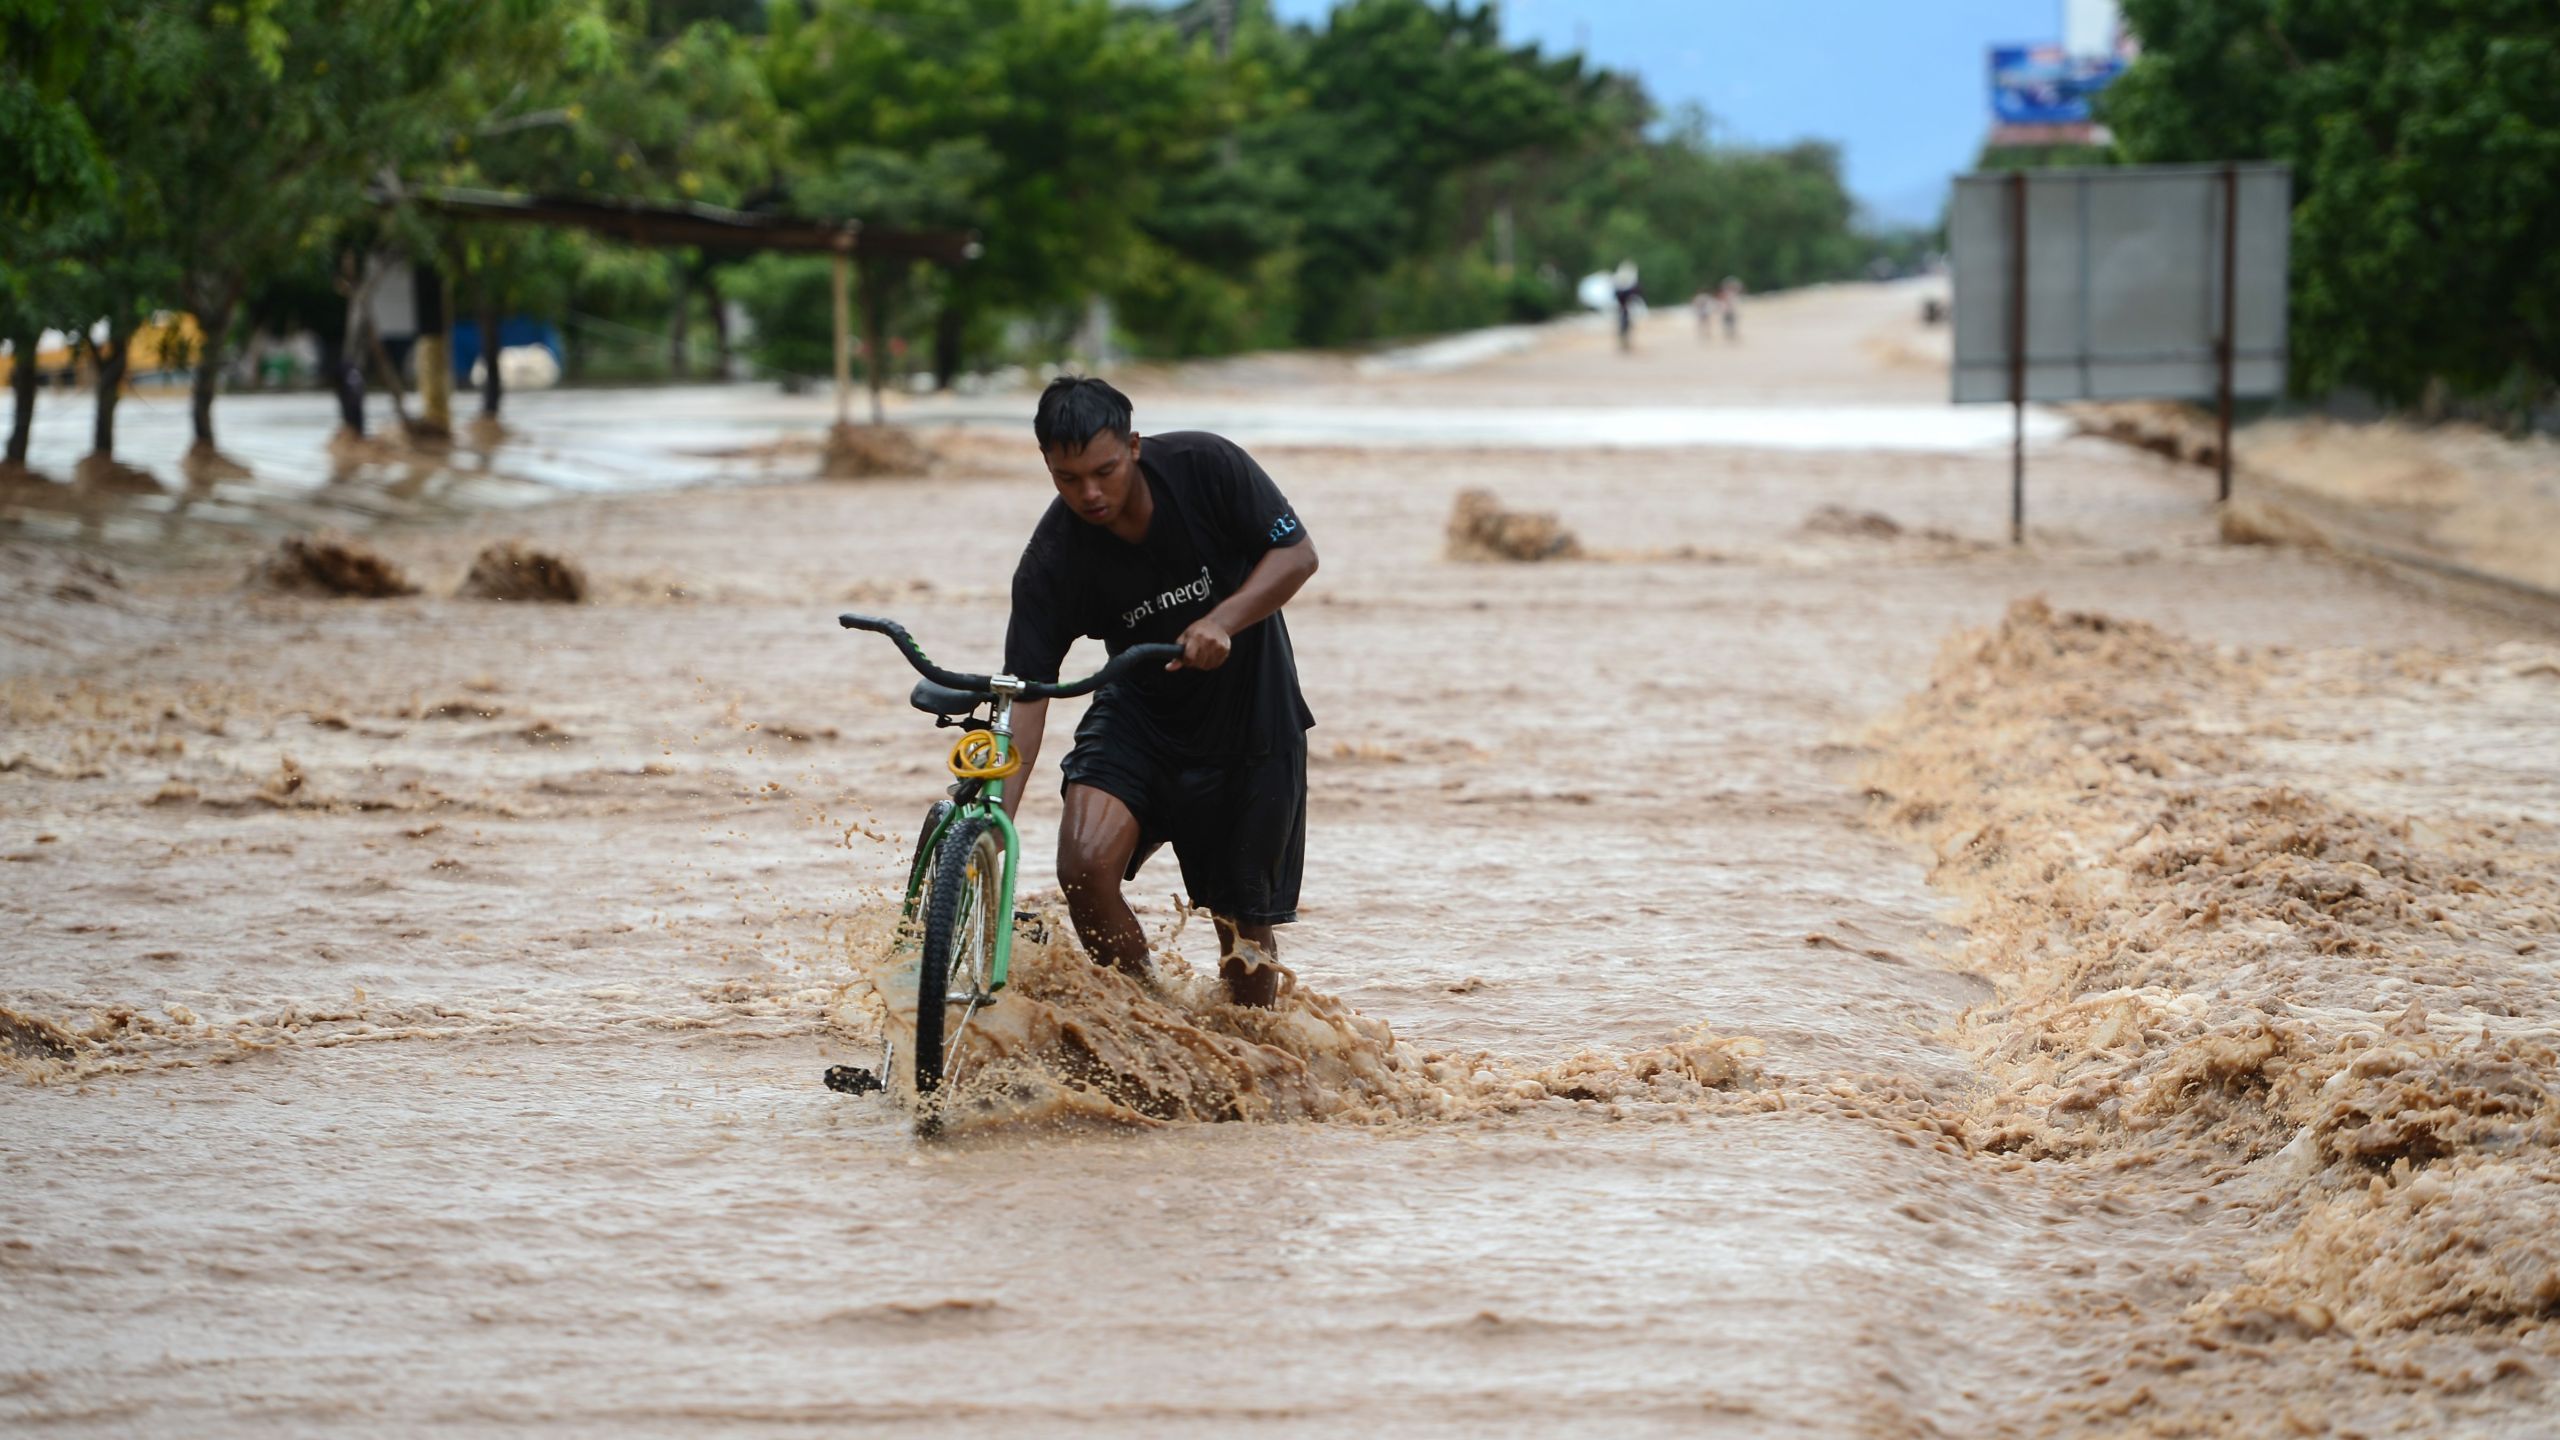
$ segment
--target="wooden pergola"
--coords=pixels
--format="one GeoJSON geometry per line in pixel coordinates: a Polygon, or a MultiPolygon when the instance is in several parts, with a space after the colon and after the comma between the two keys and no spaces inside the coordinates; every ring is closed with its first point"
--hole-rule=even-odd
{"type": "Polygon", "coordinates": [[[885,347],[881,292],[873,267],[881,260],[922,260],[955,267],[977,257],[981,248],[974,233],[955,230],[909,230],[867,225],[857,220],[835,220],[736,210],[701,204],[668,204],[616,198],[537,196],[462,188],[435,188],[407,192],[395,198],[450,218],[581,229],[638,246],[823,254],[833,258],[834,372],[838,424],[850,422],[850,271],[856,261],[865,268],[862,292],[872,424],[883,423],[882,377],[885,347]]]}

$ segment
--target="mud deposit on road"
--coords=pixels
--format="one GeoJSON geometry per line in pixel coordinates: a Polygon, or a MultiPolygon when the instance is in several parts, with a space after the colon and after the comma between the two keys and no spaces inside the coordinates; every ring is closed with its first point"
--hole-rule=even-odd
{"type": "MultiPolygon", "coordinates": [[[[2006,454],[1932,450],[1260,446],[1325,557],[1290,617],[1311,710],[1309,856],[1287,1006],[1265,1015],[1221,1003],[1206,925],[1183,922],[1163,860],[1134,889],[1171,959],[1156,991],[1095,971],[1056,938],[1054,771],[1033,790],[1019,987],[971,1026],[980,1078],[943,1140],[920,1143],[902,1104],[820,1085],[898,1026],[893,894],[946,753],[887,646],[833,623],[851,605],[897,616],[951,664],[1000,653],[1010,567],[1049,493],[1029,447],[971,435],[928,477],[723,487],[364,524],[354,536],[423,592],[358,601],[242,586],[274,535],[157,516],[149,542],[0,546],[0,1426],[71,1435],[525,1431],[568,1434],[1947,1436],[2544,1434],[2552,1407],[2553,865],[2560,652],[2545,629],[2459,608],[2315,555],[2218,543],[2207,474],[2094,440],[2038,448],[2030,546],[2007,547],[2006,454]],[[1445,522],[1472,488],[1557,517],[1587,551],[1526,566],[1447,561],[1445,522]],[[454,594],[483,548],[505,541],[579,564],[582,604],[501,605],[454,594]]],[[[1578,333],[1459,375],[1375,378],[1310,408],[1547,404],[1687,406],[1730,390],[1785,404],[1924,404],[1944,380],[1865,357],[1908,296],[1848,289],[1756,303],[1745,344],[1697,346],[1673,316],[1627,356],[1578,333]]],[[[575,397],[642,464],[652,396],[575,397]]],[[[332,495],[342,516],[377,500],[360,476],[332,495]]]]}

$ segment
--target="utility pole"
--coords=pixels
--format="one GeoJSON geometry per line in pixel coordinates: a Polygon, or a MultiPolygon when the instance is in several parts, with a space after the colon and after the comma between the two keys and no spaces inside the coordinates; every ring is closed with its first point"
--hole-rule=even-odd
{"type": "MultiPolygon", "coordinates": [[[[1214,50],[1221,61],[1228,59],[1232,50],[1238,0],[1212,0],[1214,50]]],[[[1220,138],[1219,152],[1222,165],[1232,169],[1239,162],[1240,150],[1238,136],[1231,130],[1220,138]]]]}

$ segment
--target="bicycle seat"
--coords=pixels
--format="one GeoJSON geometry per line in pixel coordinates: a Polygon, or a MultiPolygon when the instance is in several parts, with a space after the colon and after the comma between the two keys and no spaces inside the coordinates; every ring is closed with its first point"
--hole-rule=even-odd
{"type": "Polygon", "coordinates": [[[911,691],[910,704],[921,712],[943,716],[963,716],[992,698],[989,693],[969,691],[945,686],[929,680],[920,680],[911,691]]]}

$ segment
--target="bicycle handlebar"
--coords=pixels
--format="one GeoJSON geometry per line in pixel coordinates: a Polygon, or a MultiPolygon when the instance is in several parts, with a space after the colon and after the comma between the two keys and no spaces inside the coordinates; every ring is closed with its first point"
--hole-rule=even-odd
{"type": "MultiPolygon", "coordinates": [[[[1134,645],[1113,656],[1101,669],[1079,681],[1064,683],[1025,682],[1019,698],[1029,700],[1079,697],[1150,664],[1160,664],[1181,658],[1181,647],[1167,642],[1134,645]]],[[[838,617],[842,627],[879,633],[892,641],[919,674],[936,684],[963,691],[984,694],[992,693],[992,676],[951,671],[934,663],[902,625],[892,620],[846,612],[838,617]]]]}
{"type": "Polygon", "coordinates": [[[1182,657],[1182,647],[1172,643],[1158,642],[1131,646],[1109,659],[1101,669],[1079,681],[1067,683],[1026,683],[1022,698],[1032,700],[1079,697],[1149,667],[1160,667],[1182,657]]]}

